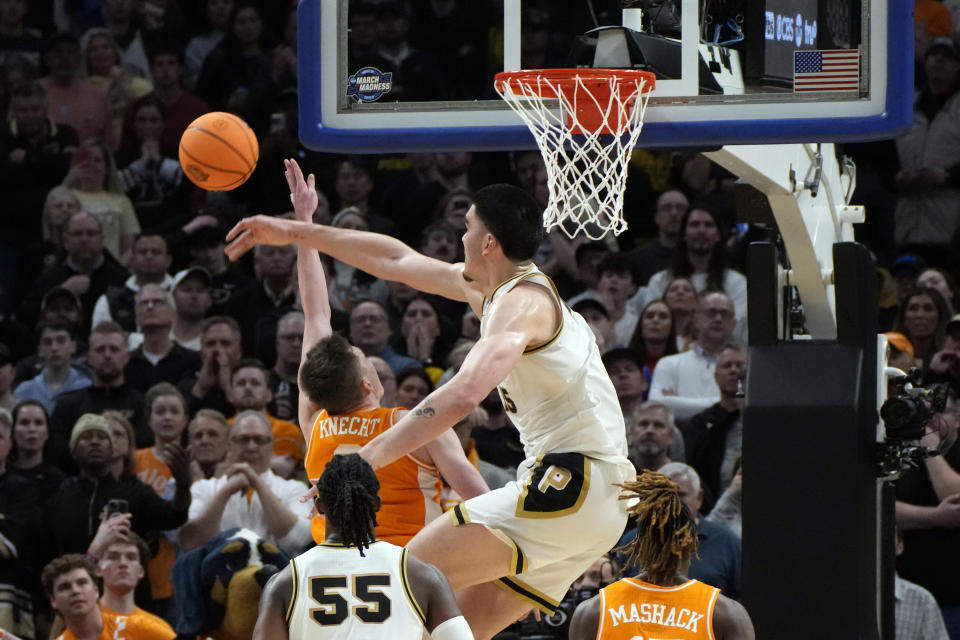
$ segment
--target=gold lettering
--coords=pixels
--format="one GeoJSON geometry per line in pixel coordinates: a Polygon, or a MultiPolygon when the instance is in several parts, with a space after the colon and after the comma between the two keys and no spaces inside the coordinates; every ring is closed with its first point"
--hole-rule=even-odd
{"type": "Polygon", "coordinates": [[[545,472],[541,480],[538,484],[538,489],[541,493],[545,493],[548,488],[553,488],[560,491],[566,488],[572,478],[570,471],[564,468],[553,465],[551,465],[545,472]]]}

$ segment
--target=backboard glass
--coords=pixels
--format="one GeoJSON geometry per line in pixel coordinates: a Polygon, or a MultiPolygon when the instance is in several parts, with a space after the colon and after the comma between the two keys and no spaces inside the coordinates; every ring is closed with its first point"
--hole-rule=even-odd
{"type": "Polygon", "coordinates": [[[913,70],[913,3],[894,0],[731,0],[707,4],[721,9],[701,17],[699,0],[638,0],[646,9],[621,10],[616,0],[477,0],[473,2],[410,0],[302,0],[299,7],[300,138],[315,150],[351,153],[462,149],[478,151],[537,148],[528,129],[493,90],[493,75],[504,70],[582,66],[630,66],[655,70],[658,75],[638,147],[714,147],[723,145],[866,140],[893,136],[912,122],[913,70]],[[617,39],[605,26],[624,25],[647,34],[617,39]]]}

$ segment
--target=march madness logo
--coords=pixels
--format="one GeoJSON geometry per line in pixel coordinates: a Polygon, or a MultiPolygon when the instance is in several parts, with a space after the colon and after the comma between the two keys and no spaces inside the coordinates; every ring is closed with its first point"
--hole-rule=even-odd
{"type": "Polygon", "coordinates": [[[392,87],[392,72],[383,73],[374,67],[365,67],[348,77],[347,97],[353,97],[359,102],[373,102],[381,98],[384,94],[389,93],[392,87]]]}

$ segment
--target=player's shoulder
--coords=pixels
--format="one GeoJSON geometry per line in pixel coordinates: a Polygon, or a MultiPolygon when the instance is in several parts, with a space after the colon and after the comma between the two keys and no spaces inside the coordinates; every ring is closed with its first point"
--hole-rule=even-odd
{"type": "Polygon", "coordinates": [[[753,626],[748,613],[743,605],[739,602],[722,594],[718,594],[714,608],[712,623],[715,636],[724,640],[754,640],[755,636],[753,626]]]}
{"type": "Polygon", "coordinates": [[[155,638],[167,640],[174,638],[176,634],[171,626],[162,618],[137,607],[134,611],[128,618],[128,627],[135,628],[138,632],[138,637],[142,637],[151,640],[155,638]]]}

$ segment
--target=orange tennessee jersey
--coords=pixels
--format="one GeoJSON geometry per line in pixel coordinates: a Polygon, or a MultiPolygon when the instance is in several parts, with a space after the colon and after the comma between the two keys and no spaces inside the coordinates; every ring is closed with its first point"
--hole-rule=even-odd
{"type": "Polygon", "coordinates": [[[650,584],[634,578],[624,578],[600,590],[601,615],[596,638],[606,640],[629,640],[633,638],[669,638],[673,640],[713,640],[712,616],[719,589],[692,579],[680,585],[666,587],[650,584]]]}
{"type": "MultiPolygon", "coordinates": [[[[164,620],[137,607],[131,614],[119,614],[101,605],[101,613],[103,621],[103,628],[97,640],[173,640],[176,635],[172,628],[164,620]]],[[[76,636],[69,630],[65,630],[56,640],[77,640],[76,636]]]]}
{"type": "MultiPolygon", "coordinates": [[[[440,499],[442,483],[436,468],[409,454],[376,471],[381,486],[379,494],[383,504],[377,515],[376,535],[378,539],[403,546],[428,522],[441,514],[440,499]]],[[[308,478],[315,484],[334,455],[353,453],[394,424],[398,408],[376,408],[359,410],[351,413],[330,416],[324,411],[320,412],[312,428],[305,461],[308,478]]],[[[322,517],[314,517],[311,530],[316,543],[324,542],[325,531],[322,517]]]]}

